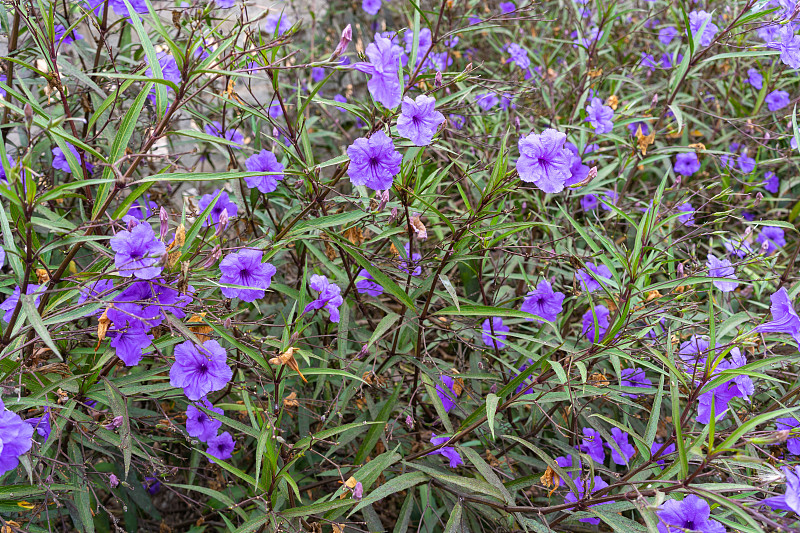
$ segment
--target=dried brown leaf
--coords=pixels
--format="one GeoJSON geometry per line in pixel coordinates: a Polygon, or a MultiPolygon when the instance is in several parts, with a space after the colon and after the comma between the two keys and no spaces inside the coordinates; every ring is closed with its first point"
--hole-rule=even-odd
{"type": "Polygon", "coordinates": [[[107,308],[100,317],[98,322],[97,333],[98,340],[95,349],[96,352],[100,345],[105,338],[109,328],[112,322],[108,317],[108,310],[111,308],[107,308]]]}
{"type": "Polygon", "coordinates": [[[307,383],[307,379],[303,375],[300,370],[298,364],[295,359],[293,353],[299,349],[294,347],[290,347],[287,351],[281,354],[277,357],[271,358],[269,361],[270,364],[279,365],[285,365],[291,369],[298,373],[302,380],[307,383]]]}

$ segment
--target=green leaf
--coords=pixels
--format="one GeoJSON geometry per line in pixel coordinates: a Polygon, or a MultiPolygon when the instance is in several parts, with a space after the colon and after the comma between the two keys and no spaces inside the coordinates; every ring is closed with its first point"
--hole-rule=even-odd
{"type": "Polygon", "coordinates": [[[495,422],[495,417],[496,411],[499,401],[499,397],[493,393],[489,393],[486,398],[486,406],[487,420],[493,439],[495,438],[495,428],[494,430],[495,422]]]}

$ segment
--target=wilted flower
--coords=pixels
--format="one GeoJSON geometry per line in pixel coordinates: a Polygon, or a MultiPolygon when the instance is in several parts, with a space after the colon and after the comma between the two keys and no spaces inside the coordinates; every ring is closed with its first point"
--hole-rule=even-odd
{"type": "Polygon", "coordinates": [[[519,140],[520,157],[517,162],[517,170],[522,181],[533,183],[546,193],[556,193],[564,189],[565,183],[571,176],[572,155],[569,150],[565,148],[566,135],[553,129],[547,129],[540,134],[531,134],[519,140]]]}
{"type": "Polygon", "coordinates": [[[204,397],[211,392],[223,389],[232,378],[232,371],[226,362],[226,352],[216,340],[207,340],[201,347],[189,341],[177,345],[174,350],[175,361],[170,370],[170,384],[174,387],[183,388],[186,395],[190,400],[197,401],[204,397]]]}
{"type": "Polygon", "coordinates": [[[506,333],[511,329],[503,324],[502,318],[498,317],[493,317],[491,320],[491,327],[490,324],[490,319],[488,318],[482,323],[482,339],[485,345],[493,348],[500,349],[504,348],[507,345],[503,342],[507,337],[506,333]],[[494,336],[492,333],[494,330],[494,336]]]}
{"type": "MultiPolygon", "coordinates": [[[[558,315],[563,310],[564,293],[553,291],[551,284],[546,279],[542,279],[534,290],[528,292],[520,309],[521,311],[533,314],[543,319],[551,322],[556,320],[558,315]]],[[[537,322],[543,323],[543,320],[529,318],[537,322]]]]}
{"type": "MultiPolygon", "coordinates": [[[[45,406],[43,416],[25,419],[25,422],[31,425],[35,430],[39,436],[43,437],[44,441],[48,440],[51,433],[50,412],[50,408],[45,406]]],[[[0,440],[2,440],[1,436],[0,440]]]]}
{"type": "Polygon", "coordinates": [[[350,164],[348,168],[348,175],[354,185],[364,185],[373,190],[380,191],[391,188],[394,176],[399,173],[402,160],[402,156],[395,148],[391,139],[382,131],[378,131],[368,138],[360,138],[355,140],[353,144],[348,147],[347,152],[350,159],[350,164]]]}
{"type": "Polygon", "coordinates": [[[401,136],[410,140],[417,146],[429,145],[437,129],[445,120],[444,115],[435,109],[436,102],[434,98],[424,95],[418,95],[415,101],[408,97],[404,98],[402,105],[402,111],[397,120],[397,130],[401,136]]]}

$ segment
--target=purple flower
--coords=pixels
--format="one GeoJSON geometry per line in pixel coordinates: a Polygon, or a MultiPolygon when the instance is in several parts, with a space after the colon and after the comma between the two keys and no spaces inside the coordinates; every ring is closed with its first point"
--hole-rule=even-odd
{"type": "Polygon", "coordinates": [[[680,501],[673,499],[666,501],[657,513],[659,522],[657,526],[659,533],[682,533],[688,531],[698,531],[704,533],[725,533],[726,529],[721,523],[710,518],[710,508],[707,502],[701,498],[692,494],[680,501]]]}
{"type": "MultiPolygon", "coordinates": [[[[649,68],[651,71],[659,66],[656,63],[653,55],[642,52],[642,58],[641,62],[642,66],[649,68]]],[[[630,128],[630,124],[628,127],[630,128]]]]}
{"type": "Polygon", "coordinates": [[[601,197],[600,208],[605,211],[612,211],[611,205],[615,205],[618,200],[618,194],[614,191],[608,190],[603,193],[601,197]]]}
{"type": "MultiPolygon", "coordinates": [[[[6,311],[4,312],[3,319],[6,323],[10,323],[14,311],[20,299],[21,291],[20,286],[16,286],[13,292],[0,306],[0,310],[6,311]]],[[[26,289],[26,294],[28,295],[35,294],[34,299],[34,306],[39,306],[41,295],[41,290],[44,290],[44,286],[29,283],[26,289]]]]}
{"type": "Polygon", "coordinates": [[[776,174],[770,171],[765,173],[763,185],[766,190],[771,193],[776,194],[779,192],[780,185],[780,181],[776,174]]]}
{"type": "MultiPolygon", "coordinates": [[[[651,447],[651,456],[655,459],[659,457],[663,457],[672,453],[676,452],[676,444],[671,444],[665,447],[663,451],[657,455],[655,454],[663,447],[663,443],[654,442],[651,447]]],[[[657,464],[658,464],[662,467],[667,463],[663,459],[657,460],[657,464]]]]}
{"type": "Polygon", "coordinates": [[[711,14],[701,10],[699,11],[695,10],[689,13],[689,23],[691,32],[695,39],[699,39],[699,40],[701,46],[709,46],[713,40],[714,36],[718,33],[719,29],[712,21],[712,16],[711,14]],[[702,34],[698,34],[705,23],[705,27],[702,34]]]}
{"type": "Polygon", "coordinates": [[[350,164],[348,168],[348,175],[354,185],[364,185],[372,190],[381,191],[391,188],[394,176],[400,172],[402,156],[395,148],[391,139],[382,131],[378,131],[368,138],[360,138],[355,140],[353,144],[348,147],[347,152],[350,159],[350,164]]]}
{"type": "Polygon", "coordinates": [[[502,14],[507,14],[515,11],[516,9],[516,5],[512,2],[501,2],[499,5],[502,14]]]}
{"type": "MultiPolygon", "coordinates": [[[[163,79],[177,85],[181,84],[181,72],[173,56],[165,52],[159,52],[156,56],[158,62],[161,70],[163,79]]],[[[150,78],[156,77],[151,66],[145,70],[144,76],[150,78]]],[[[155,87],[151,89],[150,100],[155,103],[155,96],[156,92],[155,87]]],[[[166,86],[168,91],[173,91],[172,87],[166,86]]],[[[149,61],[146,56],[144,60],[149,61]]]]}
{"type": "Polygon", "coordinates": [[[198,210],[201,213],[210,205],[215,198],[220,197],[211,210],[207,218],[203,223],[203,227],[212,225],[217,226],[220,222],[220,217],[223,211],[226,211],[228,217],[231,218],[236,216],[238,212],[238,206],[234,202],[230,200],[227,192],[218,189],[211,193],[203,195],[198,203],[198,210]]]}
{"type": "Polygon", "coordinates": [[[752,249],[749,242],[742,240],[737,241],[729,240],[724,240],[723,244],[726,250],[729,254],[734,255],[739,258],[743,258],[747,255],[753,253],[752,249]]]}
{"type": "Polygon", "coordinates": [[[454,380],[451,376],[443,375],[441,377],[441,383],[436,385],[435,389],[443,405],[445,412],[448,412],[456,406],[456,400],[457,396],[454,390],[454,380]]]}
{"type": "Polygon", "coordinates": [[[694,215],[695,211],[693,207],[690,203],[686,202],[677,206],[676,210],[684,214],[678,216],[678,221],[683,224],[687,226],[695,226],[694,215]]]}
{"type": "Polygon", "coordinates": [[[796,465],[792,467],[783,466],[782,469],[786,479],[786,490],[783,495],[771,497],[763,500],[761,504],[766,505],[774,509],[790,511],[800,514],[800,465],[796,465]]]}
{"type": "MultiPolygon", "coordinates": [[[[595,476],[592,483],[592,480],[588,479],[584,480],[578,480],[576,487],[578,491],[577,496],[574,492],[570,492],[564,497],[566,503],[573,503],[583,498],[587,492],[595,492],[601,489],[608,487],[608,484],[602,480],[599,476],[595,476]],[[593,483],[590,489],[589,484],[593,483]]],[[[578,521],[598,525],[600,522],[600,518],[582,518],[578,521]]],[[[591,505],[590,507],[593,507],[597,505],[605,505],[612,502],[605,502],[607,503],[591,505]]]]}
{"type": "Polygon", "coordinates": [[[530,60],[528,56],[528,51],[516,43],[512,43],[508,45],[507,50],[510,56],[507,62],[514,63],[519,68],[524,70],[530,67],[530,60]]]}
{"type": "Polygon", "coordinates": [[[766,255],[770,255],[778,249],[786,245],[785,234],[782,228],[771,226],[764,226],[756,239],[763,246],[766,242],[766,255]]]}
{"type": "Polygon", "coordinates": [[[228,9],[235,6],[236,2],[236,0],[215,0],[216,7],[223,9],[228,9]]]}
{"type": "MultiPolygon", "coordinates": [[[[428,455],[439,454],[445,456],[449,461],[449,467],[454,468],[464,463],[463,460],[455,447],[446,446],[429,453],[428,455]]],[[[432,433],[431,444],[434,445],[439,445],[449,440],[449,437],[438,437],[432,433]]]]}
{"type": "Polygon", "coordinates": [[[491,327],[490,324],[490,319],[488,318],[482,323],[482,339],[485,345],[497,349],[502,349],[507,345],[503,342],[507,337],[506,333],[511,329],[503,324],[502,318],[498,317],[493,317],[491,320],[491,327]],[[492,328],[494,331],[494,337],[492,334],[492,328]]]}
{"type": "Polygon", "coordinates": [[[606,106],[601,99],[596,97],[591,99],[590,105],[586,107],[587,116],[586,121],[588,121],[598,134],[608,133],[612,131],[613,127],[612,119],[614,112],[610,106],[606,106]]]}
{"type": "Polygon", "coordinates": [[[223,130],[221,123],[218,121],[214,121],[210,124],[207,124],[204,128],[205,133],[209,135],[228,140],[235,144],[234,148],[240,149],[244,139],[243,135],[235,129],[229,129],[223,130]]]}
{"type": "Polygon", "coordinates": [[[39,417],[27,418],[29,419],[23,420],[32,427],[37,432],[39,436],[43,437],[44,441],[48,440],[52,430],[50,422],[50,411],[48,407],[45,407],[43,415],[39,417]]]}
{"type": "Polygon", "coordinates": [[[466,125],[466,118],[462,115],[455,114],[451,114],[448,118],[449,122],[455,129],[460,130],[466,125]]]}
{"type": "Polygon", "coordinates": [[[647,122],[642,121],[638,121],[628,124],[627,127],[631,134],[631,136],[635,137],[637,130],[641,127],[641,132],[644,136],[649,134],[649,126],[647,122]]]}
{"type": "Polygon", "coordinates": [[[16,468],[19,463],[19,457],[29,451],[32,446],[33,426],[24,422],[19,415],[7,409],[0,399],[0,475],[16,468]]]}
{"type": "Polygon", "coordinates": [[[527,319],[540,323],[547,321],[556,321],[558,314],[563,310],[564,293],[553,291],[551,284],[545,279],[539,282],[534,291],[529,291],[526,296],[520,310],[524,312],[530,313],[543,319],[531,318],[527,319]]]}
{"type": "Polygon", "coordinates": [[[528,183],[533,183],[546,193],[554,193],[562,191],[565,183],[571,176],[572,153],[565,147],[566,135],[553,129],[547,129],[540,134],[531,134],[519,140],[518,146],[520,153],[516,166],[521,180],[528,183]]]}
{"type": "Polygon", "coordinates": [[[128,367],[135,366],[141,361],[144,349],[150,345],[154,338],[153,336],[148,334],[143,322],[139,320],[133,319],[126,321],[127,326],[120,329],[115,328],[108,332],[108,336],[112,339],[110,344],[115,350],[117,357],[125,363],[128,367]]]}
{"type": "Polygon", "coordinates": [[[402,48],[394,43],[388,38],[376,33],[374,42],[367,46],[366,53],[369,63],[359,62],[352,67],[371,76],[368,85],[368,89],[373,98],[387,108],[393,109],[401,102],[401,90],[398,73],[402,48]]]}
{"type": "Polygon", "coordinates": [[[421,254],[414,252],[416,253],[411,254],[411,262],[408,261],[410,249],[410,243],[406,243],[404,246],[404,254],[401,254],[401,259],[399,267],[398,267],[402,272],[409,273],[413,276],[420,276],[422,269],[419,263],[422,258],[421,254]],[[412,268],[413,266],[413,270],[409,270],[412,268]]]}
{"type": "Polygon", "coordinates": [[[489,111],[500,102],[495,92],[487,92],[485,93],[476,94],[475,98],[477,105],[484,111],[489,111]]]}
{"type": "Polygon", "coordinates": [[[249,188],[256,188],[263,193],[270,193],[277,189],[278,182],[284,178],[284,166],[278,162],[275,155],[271,151],[263,150],[260,153],[254,154],[245,161],[246,169],[251,172],[265,172],[266,175],[246,177],[245,182],[249,188]]]}
{"type": "Polygon", "coordinates": [[[170,370],[170,384],[174,387],[183,388],[186,395],[190,400],[197,401],[204,397],[209,393],[223,389],[233,377],[232,369],[226,364],[226,352],[216,340],[208,340],[203,343],[202,347],[188,341],[176,346],[174,351],[175,361],[170,370]]]}
{"type": "MultiPolygon", "coordinates": [[[[524,394],[533,394],[533,388],[526,383],[527,379],[530,379],[530,377],[522,381],[515,391],[516,394],[520,393],[526,386],[528,387],[524,394]]],[[[519,369],[519,373],[518,373],[513,377],[515,378],[522,374],[528,367],[528,366],[533,364],[533,361],[530,359],[528,359],[527,363],[523,364],[519,369]]]]}
{"type": "MultiPolygon", "coordinates": [[[[574,470],[566,473],[572,479],[580,478],[580,474],[582,469],[582,462],[579,456],[560,456],[555,459],[556,464],[563,469],[569,469],[574,470]],[[575,465],[573,462],[574,459],[575,465]]],[[[558,478],[560,484],[562,478],[558,478]]]]}
{"type": "MultiPolygon", "coordinates": [[[[731,262],[727,259],[718,259],[714,254],[708,254],[706,266],[709,268],[709,277],[716,278],[725,278],[733,280],[738,280],[731,262]]],[[[740,283],[737,281],[728,281],[714,280],[713,285],[723,292],[733,292],[740,283]]]]}
{"type": "Polygon", "coordinates": [[[74,30],[67,34],[67,29],[63,24],[58,24],[54,26],[54,44],[62,43],[64,45],[69,45],[79,40],[83,40],[84,36],[74,30]]]}
{"type": "Polygon", "coordinates": [[[764,333],[783,333],[791,335],[800,345],[800,318],[793,307],[793,303],[789,297],[787,289],[783,287],[771,295],[771,304],[770,309],[772,316],[772,320],[756,327],[753,331],[764,333]]]}
{"type": "Polygon", "coordinates": [[[383,287],[377,283],[369,272],[365,269],[361,269],[359,272],[357,277],[364,278],[356,282],[355,286],[360,294],[366,294],[370,296],[377,297],[381,295],[384,291],[383,287]]]}
{"type": "Polygon", "coordinates": [[[603,35],[605,33],[596,26],[592,26],[584,35],[586,37],[580,38],[576,30],[569,35],[574,38],[573,49],[582,46],[588,49],[596,43],[603,35]]]}
{"type": "Polygon", "coordinates": [[[264,25],[264,31],[271,37],[277,33],[278,36],[282,35],[290,30],[293,24],[287,16],[283,13],[272,13],[266,17],[264,25]]]}
{"type": "MultiPolygon", "coordinates": [[[[336,94],[333,98],[333,100],[342,103],[347,103],[347,99],[342,95],[340,94],[336,94]]],[[[337,106],[337,110],[341,112],[346,112],[346,109],[341,107],[337,106]]]]}
{"type": "Polygon", "coordinates": [[[158,493],[161,489],[162,485],[161,481],[156,478],[151,476],[147,476],[142,484],[143,488],[148,491],[149,495],[154,495],[158,493]]]}
{"type": "MultiPolygon", "coordinates": [[[[698,414],[696,420],[701,423],[705,424],[709,423],[713,404],[716,420],[722,420],[727,413],[729,401],[738,397],[749,400],[749,396],[754,393],[754,385],[750,377],[746,375],[740,375],[699,396],[698,414]]],[[[730,370],[742,367],[748,362],[738,348],[733,348],[730,353],[730,358],[719,363],[712,374],[712,379],[725,370],[730,370]]]]}
{"type": "MultiPolygon", "coordinates": [[[[780,58],[783,63],[793,69],[800,68],[800,37],[794,33],[794,24],[790,24],[779,28],[776,37],[780,40],[767,43],[767,47],[780,50],[780,58]]],[[[793,11],[796,2],[791,2],[793,11]]]]}
{"type": "Polygon", "coordinates": [[[127,215],[141,221],[145,220],[151,216],[158,209],[158,205],[154,202],[149,200],[144,201],[136,200],[129,209],[127,215]]]}
{"type": "Polygon", "coordinates": [[[582,316],[582,331],[591,342],[599,342],[604,337],[609,325],[610,312],[604,305],[596,305],[594,310],[590,309],[582,316]]]}
{"type": "Polygon", "coordinates": [[[312,67],[311,73],[313,82],[318,83],[324,80],[326,76],[325,69],[321,67],[312,67]]]}
{"type": "Polygon", "coordinates": [[[580,451],[589,455],[596,463],[601,464],[604,462],[605,454],[602,437],[599,432],[591,428],[585,428],[581,431],[584,436],[580,445],[576,446],[580,451]]]}
{"type": "Polygon", "coordinates": [[[245,302],[251,302],[264,297],[266,289],[270,286],[272,277],[276,272],[276,268],[271,263],[262,263],[263,252],[259,250],[244,249],[232,254],[227,255],[220,263],[221,276],[220,283],[249,287],[245,288],[222,287],[221,292],[228,298],[238,298],[245,302]]]}
{"type": "Polygon", "coordinates": [[[794,455],[800,455],[800,422],[793,417],[777,418],[776,421],[776,429],[779,431],[790,431],[790,434],[786,441],[786,445],[789,452],[794,455]]]}
{"type": "Polygon", "coordinates": [[[674,38],[679,34],[676,28],[672,26],[668,26],[659,30],[658,39],[662,44],[667,45],[671,43],[674,38]]]}
{"type": "Polygon", "coordinates": [[[590,194],[581,197],[581,206],[584,211],[588,212],[597,209],[599,204],[599,200],[596,195],[590,194]]]}
{"type": "MultiPolygon", "coordinates": [[[[226,431],[215,437],[211,438],[207,441],[208,447],[206,453],[219,460],[226,460],[231,458],[235,447],[235,443],[230,433],[226,431]]],[[[210,459],[211,462],[217,462],[213,459],[210,459]]]]}
{"type": "Polygon", "coordinates": [[[630,458],[636,454],[636,450],[633,445],[629,442],[629,434],[614,426],[611,431],[612,438],[623,455],[621,456],[611,444],[607,442],[607,447],[610,449],[613,462],[618,465],[627,465],[630,458]]]}
{"type": "Polygon", "coordinates": [[[152,279],[160,275],[163,267],[159,264],[162,256],[166,253],[165,245],[157,239],[151,226],[147,223],[139,223],[129,231],[119,231],[110,241],[110,246],[115,253],[115,266],[122,277],[134,277],[145,280],[152,279]]]}
{"type": "Polygon", "coordinates": [[[397,131],[403,137],[409,139],[417,146],[429,145],[437,129],[445,120],[443,114],[435,109],[436,101],[432,96],[418,95],[415,101],[406,96],[402,103],[402,111],[397,120],[397,131]]]}
{"type": "Polygon", "coordinates": [[[591,262],[587,262],[586,266],[589,272],[583,268],[576,271],[576,276],[579,281],[581,289],[586,292],[593,292],[601,288],[601,285],[606,285],[604,280],[608,281],[612,278],[612,274],[609,268],[603,264],[597,266],[591,262]]]}
{"type": "Polygon", "coordinates": [[[340,318],[339,306],[343,303],[343,298],[341,295],[341,289],[338,285],[331,283],[325,276],[316,274],[311,276],[309,284],[310,288],[320,293],[318,297],[307,305],[304,310],[304,314],[312,310],[316,310],[324,308],[328,311],[331,322],[338,323],[340,318]]]}
{"type": "Polygon", "coordinates": [[[363,0],[362,5],[362,9],[367,13],[373,16],[377,15],[377,14],[382,6],[382,0],[363,0]]]}
{"type": "MultiPolygon", "coordinates": [[[[217,435],[217,431],[221,428],[222,422],[214,418],[191,403],[187,406],[186,413],[187,418],[186,425],[187,433],[203,442],[207,442],[217,435]]],[[[215,407],[206,399],[202,399],[199,404],[209,411],[222,415],[224,410],[215,407]]]]}
{"type": "MultiPolygon", "coordinates": [[[[641,368],[636,368],[626,368],[621,371],[620,385],[623,387],[633,387],[647,389],[652,389],[652,381],[646,377],[645,371],[641,368]]],[[[632,399],[638,398],[637,394],[622,393],[621,395],[632,399]]]]}
{"type": "Polygon", "coordinates": [[[771,92],[766,96],[765,101],[767,104],[769,111],[776,111],[788,106],[790,101],[788,92],[784,91],[776,90],[771,92]]]}
{"type": "Polygon", "coordinates": [[[700,169],[700,163],[697,156],[694,152],[677,153],[674,171],[683,176],[690,176],[700,169]]]}
{"type": "Polygon", "coordinates": [[[671,68],[680,63],[683,59],[683,54],[678,53],[674,60],[672,55],[668,53],[664,53],[661,57],[660,64],[662,68],[667,69],[671,68]]]}
{"type": "MultiPolygon", "coordinates": [[[[422,28],[419,33],[418,42],[418,63],[421,59],[421,57],[427,53],[432,46],[432,31],[428,28],[422,28]]],[[[403,35],[405,46],[405,52],[409,54],[413,52],[414,34],[412,31],[408,31],[403,35]]],[[[409,60],[406,57],[404,61],[409,60]]]]}
{"type": "Polygon", "coordinates": [[[761,90],[763,86],[763,76],[758,70],[754,68],[750,68],[747,72],[748,76],[748,82],[751,86],[757,90],[761,90]]]}
{"type": "MultiPolygon", "coordinates": [[[[72,173],[72,171],[61,148],[56,147],[52,149],[53,159],[52,166],[57,169],[61,170],[68,173],[72,173]]],[[[81,163],[82,160],[77,150],[73,145],[67,143],[68,148],[78,162],[81,163]]],[[[93,171],[93,165],[84,159],[83,160],[87,171],[90,175],[93,171]]]]}
{"type": "Polygon", "coordinates": [[[754,159],[747,156],[746,153],[743,153],[738,157],[737,162],[738,167],[743,173],[747,174],[751,172],[755,169],[756,165],[756,161],[754,159]]]}
{"type": "Polygon", "coordinates": [[[570,178],[565,181],[564,186],[570,186],[575,185],[581,182],[587,178],[590,170],[588,166],[583,164],[578,148],[573,143],[566,141],[564,147],[571,153],[570,174],[571,174],[570,178]]]}

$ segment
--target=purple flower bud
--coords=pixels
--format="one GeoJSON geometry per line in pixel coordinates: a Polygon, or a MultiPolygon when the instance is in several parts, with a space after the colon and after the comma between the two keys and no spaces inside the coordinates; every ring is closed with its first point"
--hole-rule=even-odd
{"type": "Polygon", "coordinates": [[[378,195],[379,199],[379,203],[377,209],[378,212],[382,211],[385,207],[388,202],[389,198],[389,191],[388,189],[386,190],[380,191],[378,195]]]}
{"type": "Polygon", "coordinates": [[[753,208],[758,207],[763,197],[763,194],[759,191],[758,193],[757,191],[756,197],[753,204],[753,208]]]}
{"type": "Polygon", "coordinates": [[[217,234],[217,236],[221,235],[225,228],[227,227],[229,219],[227,208],[224,208],[220,214],[219,219],[219,224],[217,225],[215,233],[217,234]]]}
{"type": "Polygon", "coordinates": [[[678,277],[680,278],[684,277],[684,270],[683,263],[678,263],[677,268],[676,267],[678,277]]]}
{"type": "Polygon", "coordinates": [[[496,394],[497,390],[497,384],[495,383],[494,382],[490,388],[490,392],[493,394],[496,394]]]}
{"type": "Polygon", "coordinates": [[[356,359],[361,359],[367,355],[369,354],[369,345],[365,344],[360,350],[356,357],[356,359]]]}
{"type": "Polygon", "coordinates": [[[33,111],[32,106],[27,102],[24,107],[24,113],[26,128],[30,130],[33,120],[33,111]]]}
{"type": "Polygon", "coordinates": [[[767,251],[769,247],[769,240],[764,240],[762,243],[760,250],[761,255],[762,254],[765,254],[767,251]]]}
{"type": "Polygon", "coordinates": [[[747,238],[752,232],[752,228],[751,226],[747,226],[745,229],[744,234],[744,238],[747,238]]]}
{"type": "Polygon", "coordinates": [[[680,188],[682,179],[681,176],[682,175],[677,175],[675,180],[673,188],[676,189],[680,188]]]}
{"type": "Polygon", "coordinates": [[[405,422],[410,431],[412,428],[413,430],[414,424],[414,420],[412,416],[411,415],[407,415],[405,422]]]}
{"type": "Polygon", "coordinates": [[[215,264],[220,259],[221,255],[221,249],[219,245],[215,245],[213,249],[210,251],[208,256],[206,260],[203,264],[203,268],[209,268],[215,264]]]}
{"type": "Polygon", "coordinates": [[[163,242],[168,232],[169,215],[166,209],[162,206],[159,211],[160,227],[160,240],[163,242]]]}
{"type": "MultiPolygon", "coordinates": [[[[352,491],[352,498],[358,501],[362,499],[363,495],[363,486],[361,482],[357,482],[355,486],[352,491]]],[[[348,27],[349,29],[349,24],[348,27]]]]}
{"type": "Polygon", "coordinates": [[[341,35],[340,41],[330,58],[329,61],[332,61],[338,58],[347,48],[352,39],[352,29],[349,23],[343,31],[341,35]]]}
{"type": "Polygon", "coordinates": [[[119,416],[114,417],[112,421],[104,426],[106,430],[112,431],[117,428],[121,426],[123,421],[123,417],[121,415],[119,416]]]}
{"type": "Polygon", "coordinates": [[[231,317],[227,317],[229,318],[226,318],[223,324],[226,329],[230,329],[232,325],[232,321],[231,317]]]}
{"type": "Polygon", "coordinates": [[[127,231],[132,231],[138,224],[139,223],[137,219],[133,217],[127,217],[123,219],[126,220],[127,224],[127,231]]]}
{"type": "Polygon", "coordinates": [[[111,473],[109,477],[109,484],[112,488],[116,488],[119,484],[119,480],[118,478],[115,474],[111,473]]]}
{"type": "Polygon", "coordinates": [[[443,79],[441,71],[437,71],[434,81],[434,85],[438,88],[442,86],[442,83],[443,79]]]}
{"type": "Polygon", "coordinates": [[[391,211],[391,217],[389,222],[391,222],[396,219],[398,215],[398,211],[397,207],[393,207],[391,211]]]}

